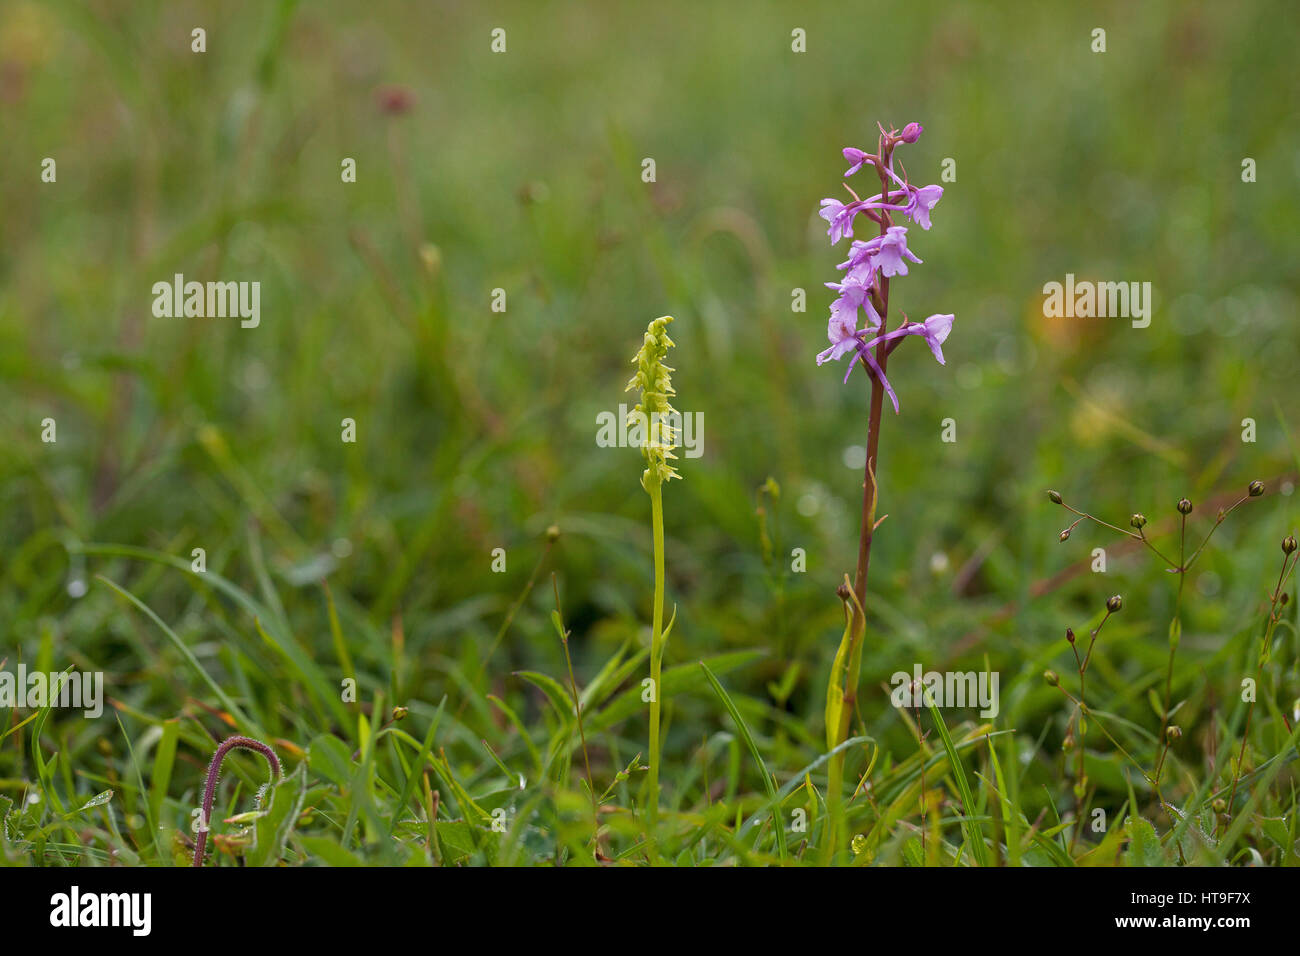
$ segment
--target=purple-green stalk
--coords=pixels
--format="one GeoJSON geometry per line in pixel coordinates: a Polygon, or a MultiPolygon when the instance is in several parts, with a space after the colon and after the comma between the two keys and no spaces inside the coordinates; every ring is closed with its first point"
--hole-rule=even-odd
{"type": "Polygon", "coordinates": [[[193,863],[193,867],[202,867],[206,845],[207,836],[221,765],[225,757],[232,749],[239,748],[251,750],[261,754],[267,761],[272,772],[271,783],[281,776],[280,764],[273,750],[265,744],[255,739],[238,735],[227,738],[218,746],[209,765],[207,773],[193,863]]]}

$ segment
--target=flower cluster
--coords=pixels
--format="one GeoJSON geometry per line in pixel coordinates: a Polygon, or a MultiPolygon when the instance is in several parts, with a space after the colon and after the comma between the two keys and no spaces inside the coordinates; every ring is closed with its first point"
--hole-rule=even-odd
{"type": "Polygon", "coordinates": [[[831,309],[828,331],[831,347],[817,355],[818,365],[852,354],[845,378],[846,383],[859,357],[889,396],[897,413],[898,399],[872,349],[887,343],[890,352],[904,336],[923,336],[939,363],[945,362],[941,346],[949,334],[954,318],[952,314],[934,314],[922,322],[906,321],[894,329],[886,331],[887,293],[883,280],[908,274],[908,262],[919,264],[923,261],[907,247],[907,227],[894,225],[891,213],[898,212],[926,231],[931,227],[930,213],[944,192],[937,184],[918,188],[894,172],[893,150],[899,143],[915,143],[923,131],[919,123],[909,123],[902,131],[882,129],[877,153],[873,154],[854,148],[844,148],[843,155],[850,164],[846,178],[869,164],[881,179],[881,193],[862,201],[845,183],[854,200],[846,204],[832,198],[822,199],[820,215],[828,222],[828,233],[833,245],[845,237],[852,239],[848,259],[836,267],[846,273],[842,280],[825,284],[839,294],[831,309]],[[866,241],[853,238],[854,218],[864,214],[880,227],[878,235],[866,241]],[[859,328],[859,313],[865,315],[865,327],[859,328]]]}
{"type": "Polygon", "coordinates": [[[666,332],[667,325],[673,321],[671,315],[652,320],[645,333],[642,347],[632,361],[637,367],[637,372],[629,382],[625,391],[637,390],[641,391],[641,400],[629,414],[629,423],[639,423],[648,430],[642,449],[648,465],[642,477],[642,484],[648,492],[651,486],[680,476],[668,460],[676,458],[673,449],[676,439],[675,429],[671,424],[677,412],[670,403],[670,397],[676,393],[671,383],[672,368],[664,364],[668,349],[675,345],[666,332]]]}

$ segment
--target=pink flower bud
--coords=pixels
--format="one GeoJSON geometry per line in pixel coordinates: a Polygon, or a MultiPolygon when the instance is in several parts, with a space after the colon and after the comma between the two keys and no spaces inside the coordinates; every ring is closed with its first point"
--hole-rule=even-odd
{"type": "Polygon", "coordinates": [[[919,138],[924,129],[920,124],[915,122],[911,122],[904,127],[901,134],[902,141],[909,144],[915,143],[919,138]]]}

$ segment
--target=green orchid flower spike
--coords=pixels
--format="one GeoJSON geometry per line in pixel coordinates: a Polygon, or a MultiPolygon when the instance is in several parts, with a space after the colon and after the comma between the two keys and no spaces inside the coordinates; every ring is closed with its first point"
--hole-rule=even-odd
{"type": "Polygon", "coordinates": [[[679,416],[669,400],[676,393],[671,382],[671,372],[675,370],[664,363],[668,349],[676,345],[666,333],[667,326],[674,320],[670,315],[654,319],[648,326],[641,348],[632,361],[638,368],[624,391],[640,390],[642,399],[629,414],[628,423],[642,429],[644,439],[640,444],[648,465],[642,477],[642,486],[650,494],[653,487],[671,479],[681,477],[669,461],[676,458],[673,449],[677,435],[673,423],[679,416]]]}
{"type": "Polygon", "coordinates": [[[647,466],[642,475],[641,484],[651,498],[654,554],[654,600],[650,663],[652,696],[650,700],[649,759],[645,816],[649,833],[648,843],[652,862],[658,857],[656,831],[658,816],[660,747],[661,665],[672,621],[663,627],[664,589],[664,548],[662,487],[668,480],[681,477],[670,462],[677,457],[673,452],[679,415],[669,401],[675,393],[671,383],[672,368],[664,364],[668,349],[675,346],[666,331],[673,318],[665,315],[650,322],[641,347],[633,361],[637,369],[626,390],[639,389],[642,399],[629,414],[629,424],[641,429],[640,444],[647,466]]]}

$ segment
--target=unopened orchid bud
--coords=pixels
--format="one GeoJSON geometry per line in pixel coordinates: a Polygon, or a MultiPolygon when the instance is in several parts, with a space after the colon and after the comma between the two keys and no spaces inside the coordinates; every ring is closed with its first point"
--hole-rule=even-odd
{"type": "Polygon", "coordinates": [[[915,143],[919,138],[923,131],[923,127],[918,122],[911,122],[904,127],[901,134],[902,141],[909,144],[915,143]]]}

